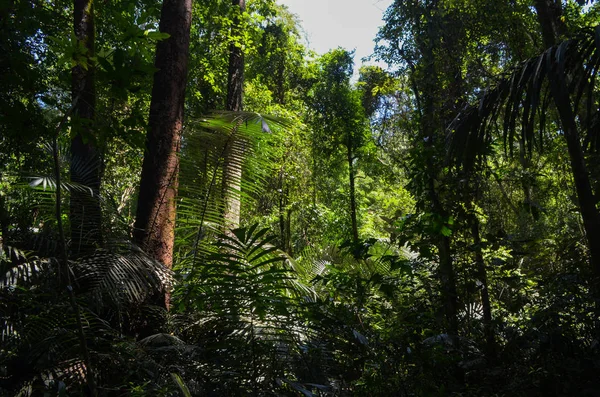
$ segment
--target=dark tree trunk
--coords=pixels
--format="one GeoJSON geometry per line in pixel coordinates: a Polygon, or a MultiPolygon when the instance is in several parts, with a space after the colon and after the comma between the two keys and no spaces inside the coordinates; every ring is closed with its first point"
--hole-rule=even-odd
{"type": "Polygon", "coordinates": [[[442,288],[444,303],[444,312],[447,324],[447,331],[452,337],[458,336],[457,301],[456,278],[451,253],[451,242],[449,237],[445,236],[438,237],[437,245],[439,258],[439,270],[442,288]]]}
{"type": "Polygon", "coordinates": [[[281,169],[279,179],[279,224],[281,240],[281,249],[290,254],[289,227],[289,208],[286,212],[286,208],[288,204],[288,189],[284,185],[284,173],[281,169]],[[287,217],[285,216],[287,211],[287,217]]]}
{"type": "Polygon", "coordinates": [[[471,225],[470,226],[475,248],[475,257],[477,278],[480,282],[481,299],[483,314],[483,319],[484,335],[486,343],[485,348],[485,353],[488,360],[493,361],[495,358],[496,347],[493,327],[492,322],[491,306],[488,287],[487,272],[482,252],[480,232],[479,229],[479,222],[475,214],[471,214],[469,220],[471,225]]]}
{"type": "Polygon", "coordinates": [[[287,246],[286,237],[287,237],[286,232],[285,220],[284,205],[283,193],[280,193],[279,202],[279,224],[281,244],[281,249],[285,251],[287,246]]]}
{"type": "MultiPolygon", "coordinates": [[[[242,48],[234,42],[231,42],[229,49],[228,87],[227,89],[226,110],[233,111],[242,111],[243,107],[242,103],[243,97],[244,69],[244,56],[242,48]]],[[[241,29],[241,19],[237,16],[233,18],[232,34],[237,36],[242,34],[241,29]]],[[[246,10],[245,0],[232,0],[232,5],[235,7],[239,7],[239,12],[242,13],[246,10]]]]}
{"type": "Polygon", "coordinates": [[[359,238],[357,220],[356,196],[355,191],[355,181],[354,158],[352,147],[352,139],[350,134],[348,134],[347,151],[347,159],[349,170],[350,203],[350,215],[351,219],[352,235],[353,243],[358,244],[359,238]]]}
{"type": "Polygon", "coordinates": [[[545,48],[549,48],[556,44],[556,40],[567,33],[567,29],[565,24],[561,18],[563,13],[561,0],[535,0],[534,5],[541,28],[542,36],[545,48]]]}
{"type": "MultiPolygon", "coordinates": [[[[570,102],[569,92],[564,76],[558,76],[553,69],[550,79],[550,87],[559,116],[567,145],[574,182],[589,249],[591,266],[596,277],[595,287],[597,296],[600,296],[600,214],[596,206],[596,200],[594,196],[576,121],[576,116],[570,102]]],[[[535,5],[542,30],[546,47],[550,47],[554,45],[559,37],[567,33],[567,28],[561,18],[562,13],[561,2],[554,0],[536,0],[535,5]]]]}
{"type": "Polygon", "coordinates": [[[72,96],[73,100],[72,127],[74,134],[74,138],[71,144],[71,181],[91,189],[91,192],[74,190],[71,194],[70,212],[72,251],[76,254],[82,254],[101,246],[102,240],[101,221],[102,217],[99,199],[102,163],[94,130],[96,96],[95,87],[95,70],[93,58],[95,51],[95,37],[93,0],[74,0],[74,31],[77,41],[87,52],[83,54],[78,54],[77,60],[78,64],[72,70],[72,96]]]}
{"type": "Polygon", "coordinates": [[[5,248],[8,236],[9,222],[9,214],[6,208],[5,196],[0,195],[0,250],[5,248]]]}
{"type": "MultiPolygon", "coordinates": [[[[225,162],[223,168],[224,219],[226,230],[238,228],[240,224],[241,199],[240,201],[242,172],[242,165],[244,158],[245,146],[244,142],[236,137],[234,130],[234,135],[228,144],[225,153],[225,162]]],[[[244,56],[242,48],[233,41],[230,45],[227,94],[225,109],[229,111],[241,112],[243,108],[244,61],[244,56]]],[[[233,20],[232,35],[241,35],[241,21],[240,17],[236,15],[233,20]]],[[[239,8],[239,12],[242,13],[246,11],[245,0],[232,0],[232,5],[239,8]]]]}
{"type": "MultiPolygon", "coordinates": [[[[160,31],[169,34],[169,38],[158,43],[156,52],[155,65],[158,70],[154,76],[145,154],[142,169],[134,233],[134,241],[145,249],[148,254],[168,267],[172,267],[179,163],[178,155],[184,116],[184,103],[187,80],[192,8],[192,0],[164,0],[161,13],[160,31]]],[[[168,308],[168,296],[166,302],[168,308]]]]}
{"type": "MultiPolygon", "coordinates": [[[[445,98],[445,104],[435,102],[443,97],[440,91],[441,75],[436,68],[436,61],[434,51],[442,48],[439,32],[435,31],[434,21],[437,10],[437,2],[433,1],[430,5],[427,24],[424,28],[429,39],[422,42],[423,60],[425,70],[421,92],[422,103],[423,107],[421,119],[422,129],[421,133],[424,140],[424,151],[426,170],[426,191],[429,201],[430,211],[445,219],[448,215],[437,190],[435,182],[439,165],[434,163],[436,148],[439,134],[443,131],[443,115],[441,109],[450,110],[456,98],[445,98]]],[[[450,237],[440,234],[434,237],[434,242],[438,250],[439,264],[439,276],[441,284],[444,314],[447,332],[453,337],[458,335],[458,323],[457,314],[458,310],[456,282],[456,278],[452,256],[450,237]]]]}
{"type": "MultiPolygon", "coordinates": [[[[568,150],[572,172],[580,209],[586,234],[587,242],[590,253],[590,259],[591,265],[597,279],[600,280],[600,214],[596,207],[596,201],[592,189],[579,134],[575,119],[575,115],[571,106],[566,84],[563,77],[559,76],[553,76],[553,83],[550,84],[556,107],[557,108],[568,150]]],[[[600,289],[597,287],[599,293],[600,289]]]]}
{"type": "Polygon", "coordinates": [[[292,244],[291,237],[291,218],[292,210],[288,208],[286,216],[287,221],[286,224],[286,245],[285,249],[287,253],[291,256],[293,256],[292,244]]]}

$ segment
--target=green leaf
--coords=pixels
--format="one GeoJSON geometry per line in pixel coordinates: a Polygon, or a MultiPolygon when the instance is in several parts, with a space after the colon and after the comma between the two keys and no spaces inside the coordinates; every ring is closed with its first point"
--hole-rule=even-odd
{"type": "Polygon", "coordinates": [[[168,39],[170,36],[170,34],[162,32],[146,30],[145,32],[144,30],[144,35],[151,39],[159,41],[162,40],[168,39]]]}
{"type": "Polygon", "coordinates": [[[192,397],[192,395],[188,388],[183,381],[183,380],[179,374],[175,373],[171,373],[171,376],[174,381],[181,391],[184,396],[185,397],[192,397]]]}

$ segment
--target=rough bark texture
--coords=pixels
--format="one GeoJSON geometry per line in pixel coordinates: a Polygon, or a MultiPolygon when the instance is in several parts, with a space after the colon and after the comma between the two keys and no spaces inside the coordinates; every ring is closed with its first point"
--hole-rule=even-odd
{"type": "MultiPolygon", "coordinates": [[[[240,224],[241,201],[240,199],[242,172],[242,165],[244,158],[245,147],[244,142],[238,139],[234,136],[228,144],[225,154],[225,161],[223,169],[224,224],[225,223],[226,230],[238,228],[240,224]]],[[[233,41],[230,45],[228,76],[228,86],[225,110],[241,112],[243,108],[244,61],[244,56],[242,48],[233,41]]],[[[241,21],[239,17],[234,17],[231,34],[238,37],[241,33],[241,21]]],[[[232,0],[232,5],[239,8],[240,13],[246,11],[245,0],[232,0]]]]}
{"type": "Polygon", "coordinates": [[[72,93],[73,103],[72,126],[75,136],[71,144],[71,181],[89,187],[92,193],[74,190],[71,194],[70,216],[71,226],[71,250],[76,254],[89,252],[102,244],[101,220],[102,216],[98,197],[101,179],[101,159],[99,151],[96,145],[97,140],[94,131],[96,94],[95,89],[95,70],[93,61],[95,42],[94,13],[93,0],[74,0],[74,31],[77,41],[81,43],[86,52],[77,56],[78,65],[72,69],[72,93]]]}
{"type": "Polygon", "coordinates": [[[145,153],[142,170],[134,234],[134,241],[145,249],[148,254],[168,267],[172,267],[179,163],[178,155],[183,124],[185,92],[187,81],[192,5],[192,0],[165,0],[162,7],[160,25],[160,31],[169,34],[169,38],[158,43],[156,53],[155,65],[158,70],[155,74],[153,86],[145,153]]]}

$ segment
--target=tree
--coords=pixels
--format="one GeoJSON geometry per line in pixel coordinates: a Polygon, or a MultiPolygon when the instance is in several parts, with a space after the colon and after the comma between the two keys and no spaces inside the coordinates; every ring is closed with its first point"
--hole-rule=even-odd
{"type": "Polygon", "coordinates": [[[558,0],[535,0],[534,5],[538,19],[540,24],[544,47],[548,48],[554,45],[558,39],[559,39],[567,33],[567,29],[563,19],[562,1],[558,0]]]}
{"type": "Polygon", "coordinates": [[[184,103],[187,80],[192,0],[164,0],[162,7],[159,30],[169,34],[169,38],[159,42],[157,46],[155,66],[158,70],[154,76],[148,131],[146,139],[146,149],[142,167],[134,233],[134,241],[141,246],[153,257],[168,267],[172,266],[179,164],[178,155],[184,115],[184,103]]]}
{"type": "Polygon", "coordinates": [[[591,151],[598,149],[589,143],[595,140],[592,119],[597,111],[590,106],[584,107],[580,104],[584,100],[591,104],[595,95],[591,74],[598,57],[597,48],[594,44],[594,31],[586,31],[572,39],[550,48],[538,57],[531,58],[512,72],[510,77],[501,81],[497,87],[482,97],[476,110],[471,108],[460,113],[451,127],[455,133],[453,139],[453,155],[462,167],[470,168],[477,157],[484,156],[484,151],[489,142],[491,132],[490,123],[499,118],[499,109],[505,109],[504,130],[504,138],[509,148],[519,132],[522,140],[530,152],[536,148],[543,148],[544,140],[543,129],[544,118],[537,119],[536,115],[545,113],[551,102],[541,101],[542,95],[548,95],[556,110],[560,121],[561,133],[567,146],[575,189],[586,235],[590,258],[590,263],[596,277],[600,277],[600,215],[598,211],[582,143],[591,151]],[[537,120],[541,123],[539,138],[534,134],[534,126],[537,120]],[[521,121],[522,128],[518,131],[517,121],[521,121]],[[585,133],[582,137],[580,129],[585,133]]]}
{"type": "Polygon", "coordinates": [[[71,181],[89,187],[91,192],[73,190],[71,197],[71,230],[72,250],[77,253],[83,253],[88,252],[102,244],[102,228],[101,224],[102,216],[99,199],[101,178],[102,162],[98,145],[99,139],[94,126],[96,107],[95,71],[95,40],[94,7],[93,0],[74,0],[74,30],[76,41],[74,60],[76,65],[72,70],[73,130],[74,135],[71,145],[71,181]]]}
{"type": "Polygon", "coordinates": [[[443,180],[448,175],[443,175],[443,139],[444,125],[451,120],[452,113],[457,110],[464,90],[464,83],[461,72],[462,60],[461,41],[464,30],[458,22],[456,13],[442,1],[421,1],[404,4],[396,3],[386,13],[386,26],[379,32],[379,40],[386,40],[390,46],[385,52],[409,70],[412,90],[415,100],[418,133],[413,141],[413,148],[411,154],[413,165],[419,165],[411,170],[411,183],[413,192],[417,199],[417,208],[430,215],[437,227],[431,239],[437,248],[444,309],[447,331],[454,336],[458,334],[458,299],[456,285],[456,279],[451,250],[451,230],[452,216],[447,204],[450,200],[442,194],[443,180]],[[398,28],[402,35],[409,37],[402,48],[398,47],[398,28]]]}
{"type": "MultiPolygon", "coordinates": [[[[246,9],[245,0],[232,0],[232,5],[234,9],[234,16],[231,31],[231,41],[229,47],[229,61],[225,111],[241,112],[243,108],[244,64],[244,54],[242,46],[243,39],[243,24],[242,19],[246,9]]],[[[223,169],[224,218],[226,227],[232,229],[239,227],[241,206],[240,196],[241,190],[242,167],[244,159],[244,142],[234,134],[227,144],[223,169]]]]}
{"type": "MultiPolygon", "coordinates": [[[[261,5],[255,4],[266,21],[259,24],[257,48],[248,53],[245,74],[246,88],[245,99],[245,109],[263,114],[279,115],[290,121],[284,140],[280,145],[277,154],[278,172],[271,175],[269,183],[273,186],[262,197],[261,212],[277,211],[280,240],[280,245],[291,255],[293,245],[298,246],[292,242],[292,228],[297,225],[293,220],[295,202],[299,202],[298,190],[304,190],[304,181],[299,173],[299,162],[308,155],[306,148],[309,143],[302,141],[300,131],[302,110],[306,106],[302,97],[301,89],[306,63],[306,48],[300,43],[299,22],[285,7],[268,1],[261,5]]],[[[306,175],[310,170],[304,170],[306,175]]]]}
{"type": "Polygon", "coordinates": [[[319,62],[319,72],[309,100],[309,105],[315,114],[312,123],[314,129],[313,140],[314,149],[313,156],[336,156],[340,147],[345,151],[344,155],[348,172],[349,200],[349,215],[351,226],[351,235],[353,243],[358,243],[359,237],[356,192],[356,161],[360,155],[359,151],[366,144],[367,119],[361,101],[361,92],[349,84],[353,66],[353,53],[340,48],[323,55],[319,62]]]}

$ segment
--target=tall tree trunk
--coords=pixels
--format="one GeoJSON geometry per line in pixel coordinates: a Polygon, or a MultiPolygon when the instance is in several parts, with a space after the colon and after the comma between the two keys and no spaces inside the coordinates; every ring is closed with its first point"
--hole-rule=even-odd
{"type": "MultiPolygon", "coordinates": [[[[288,230],[289,228],[286,221],[290,219],[286,219],[286,208],[288,204],[288,189],[284,185],[284,172],[281,168],[278,182],[279,188],[279,224],[281,243],[281,249],[288,253],[289,253],[289,244],[288,237],[289,235],[288,230]]],[[[289,208],[287,212],[289,215],[289,208]]]]}
{"type": "Polygon", "coordinates": [[[292,209],[288,207],[286,215],[286,245],[285,249],[287,253],[291,256],[293,256],[292,244],[291,237],[291,219],[292,209]]]}
{"type": "Polygon", "coordinates": [[[535,0],[534,5],[541,28],[542,36],[545,48],[549,48],[556,44],[557,39],[563,36],[568,32],[565,24],[561,17],[563,13],[561,0],[535,0]]]}
{"type": "MultiPolygon", "coordinates": [[[[442,45],[440,36],[435,27],[436,18],[439,18],[436,0],[429,4],[427,11],[427,25],[423,27],[428,38],[421,43],[424,68],[424,74],[421,92],[422,104],[423,108],[421,114],[422,135],[424,142],[424,149],[422,154],[426,157],[425,163],[426,169],[426,193],[430,208],[432,212],[443,218],[447,218],[448,214],[440,198],[436,185],[439,164],[434,164],[434,159],[440,157],[435,155],[438,136],[443,129],[442,113],[441,109],[450,109],[455,98],[445,98],[445,104],[451,105],[445,106],[435,102],[443,97],[440,91],[441,82],[440,73],[436,68],[436,61],[434,52],[441,49],[442,45]]],[[[447,332],[454,338],[458,333],[458,321],[457,317],[458,307],[458,296],[456,286],[456,277],[452,258],[450,237],[439,233],[433,240],[438,250],[439,266],[439,276],[442,290],[443,308],[447,332]]]]}
{"type": "MultiPolygon", "coordinates": [[[[245,153],[245,143],[235,136],[237,131],[234,130],[234,135],[228,144],[225,154],[225,162],[223,168],[224,219],[226,230],[237,228],[240,224],[241,198],[240,199],[241,190],[242,168],[245,153]]],[[[229,111],[241,112],[243,108],[244,60],[244,56],[242,48],[233,41],[230,46],[227,95],[225,108],[229,111]]],[[[237,36],[242,34],[241,29],[242,21],[237,13],[233,20],[233,24],[231,34],[237,36]]],[[[239,8],[239,14],[243,13],[246,9],[245,0],[232,0],[232,5],[239,8]]],[[[242,127],[239,124],[237,128],[242,127]]]]}
{"type": "Polygon", "coordinates": [[[481,299],[483,314],[483,322],[485,342],[485,356],[491,361],[495,359],[496,347],[493,327],[492,326],[492,321],[491,306],[488,287],[487,272],[482,252],[481,241],[479,226],[479,221],[473,211],[473,208],[469,208],[470,211],[469,220],[471,232],[473,238],[475,250],[475,257],[477,278],[481,284],[480,289],[481,299]]]}
{"type": "MultiPolygon", "coordinates": [[[[233,111],[242,111],[243,107],[242,103],[243,99],[244,67],[244,54],[242,48],[239,44],[232,42],[229,47],[229,56],[228,79],[226,106],[226,110],[233,111]]],[[[233,36],[238,36],[242,34],[242,23],[240,15],[234,16],[231,32],[233,36]]],[[[246,11],[246,7],[245,0],[232,0],[232,6],[239,7],[240,14],[246,11]]]]}
{"type": "Polygon", "coordinates": [[[285,210],[283,192],[281,192],[279,198],[279,224],[281,244],[281,249],[285,251],[286,251],[287,244],[286,240],[287,234],[286,235],[285,215],[284,208],[285,210]]]}
{"type": "Polygon", "coordinates": [[[101,159],[94,130],[96,96],[95,87],[95,68],[93,59],[95,51],[94,9],[93,0],[74,0],[74,33],[80,48],[84,49],[85,53],[77,54],[77,64],[72,70],[73,126],[74,138],[71,143],[71,164],[70,169],[72,182],[84,185],[92,190],[88,192],[74,190],[71,194],[70,212],[72,251],[76,254],[89,252],[102,244],[101,221],[102,217],[99,199],[99,193],[101,178],[101,159]]]}
{"type": "Polygon", "coordinates": [[[359,240],[357,221],[356,195],[355,190],[355,181],[354,158],[352,147],[352,143],[351,134],[348,134],[347,151],[347,157],[349,177],[350,197],[350,215],[351,219],[352,235],[353,243],[357,244],[359,240]]]}
{"type": "MultiPolygon", "coordinates": [[[[6,208],[6,204],[5,197],[0,194],[0,251],[5,249],[7,241],[8,236],[9,222],[9,214],[6,208]]],[[[1,181],[1,174],[0,179],[1,181]]]]}
{"type": "MultiPolygon", "coordinates": [[[[576,121],[576,116],[571,105],[568,88],[564,76],[552,75],[550,86],[555,105],[558,112],[567,146],[580,210],[586,234],[587,243],[590,253],[591,266],[596,277],[595,286],[597,296],[600,296],[600,213],[596,207],[596,200],[594,196],[576,121]]],[[[567,28],[561,17],[562,13],[561,2],[556,0],[536,0],[535,6],[542,29],[545,47],[550,47],[555,44],[560,36],[567,33],[567,28]]]]}
{"type": "MultiPolygon", "coordinates": [[[[158,43],[156,52],[155,65],[158,70],[154,76],[148,130],[146,140],[146,149],[143,161],[134,233],[134,241],[144,248],[148,254],[168,267],[172,267],[178,180],[179,161],[178,156],[184,117],[184,103],[187,80],[192,8],[192,0],[164,0],[162,7],[159,31],[170,34],[169,38],[158,43]]],[[[165,302],[168,308],[168,295],[165,302]]]]}
{"type": "MultiPolygon", "coordinates": [[[[590,259],[591,265],[597,279],[596,285],[600,279],[600,214],[596,206],[596,200],[593,193],[582,147],[580,138],[575,119],[575,115],[571,106],[569,97],[564,77],[558,76],[554,76],[551,86],[555,104],[559,114],[564,135],[567,145],[573,177],[581,214],[586,234],[587,243],[590,253],[590,259]]],[[[600,285],[597,285],[598,292],[600,293],[600,285]]]]}
{"type": "Polygon", "coordinates": [[[439,259],[439,267],[442,290],[444,301],[444,309],[447,325],[447,330],[450,335],[454,337],[458,335],[458,323],[457,314],[458,310],[457,300],[458,296],[456,286],[456,278],[451,253],[451,243],[450,238],[446,236],[443,236],[438,239],[437,244],[439,259]]]}

